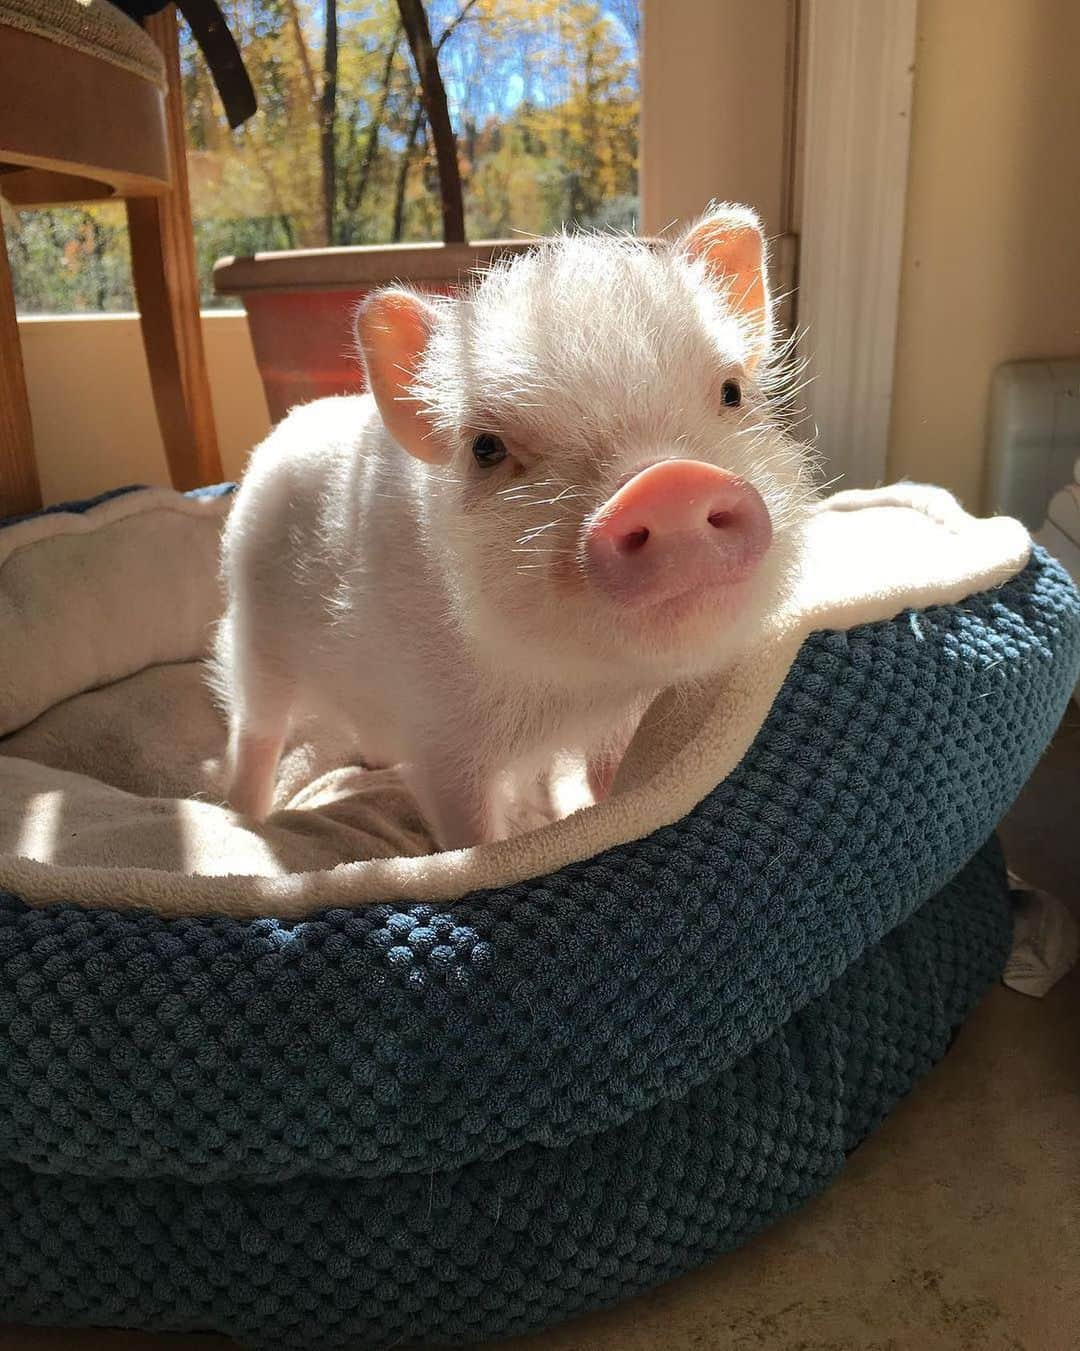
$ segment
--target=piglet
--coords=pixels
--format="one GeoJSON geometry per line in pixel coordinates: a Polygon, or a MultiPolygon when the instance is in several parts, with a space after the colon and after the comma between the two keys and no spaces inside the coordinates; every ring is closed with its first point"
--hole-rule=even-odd
{"type": "Polygon", "coordinates": [[[222,565],[228,600],[217,644],[217,682],[229,710],[228,797],[235,810],[260,818],[270,810],[280,749],[294,719],[315,717],[343,729],[370,763],[400,763],[442,849],[496,840],[506,831],[504,803],[566,755],[586,759],[600,795],[645,704],[663,687],[717,671],[744,649],[764,608],[774,604],[798,554],[799,525],[811,494],[805,452],[779,429],[767,395],[772,323],[762,228],[751,210],[724,205],[660,248],[632,238],[565,235],[479,275],[454,298],[432,298],[398,287],[375,292],[355,321],[370,394],[322,399],[295,409],[254,452],[225,529],[222,565]]]}

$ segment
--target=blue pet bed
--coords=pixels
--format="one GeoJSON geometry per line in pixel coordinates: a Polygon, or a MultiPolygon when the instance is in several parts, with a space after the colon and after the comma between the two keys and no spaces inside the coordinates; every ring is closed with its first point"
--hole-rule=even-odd
{"type": "Polygon", "coordinates": [[[635,1294],[724,1252],[824,1188],[852,1150],[932,1066],[1008,956],[1012,919],[995,829],[1052,734],[1080,669],[1080,599],[1060,567],[1038,550],[1014,577],[962,600],[807,638],[750,748],[737,767],[677,821],[551,873],[443,901],[342,906],[291,917],[165,916],[118,897],[113,907],[0,892],[0,1319],[16,1323],[221,1331],[253,1346],[315,1348],[460,1343],[525,1331],[635,1294]]]}

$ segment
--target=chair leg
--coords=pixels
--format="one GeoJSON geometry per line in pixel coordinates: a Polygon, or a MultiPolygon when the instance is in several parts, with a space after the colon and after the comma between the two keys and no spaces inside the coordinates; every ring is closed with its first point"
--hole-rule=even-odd
{"type": "Polygon", "coordinates": [[[169,291],[163,243],[162,205],[159,198],[127,199],[127,210],[134,284],[157,418],[173,487],[184,491],[213,480],[203,469],[205,449],[196,438],[186,387],[176,318],[169,291]]]}
{"type": "Polygon", "coordinates": [[[14,293],[3,231],[0,227],[0,516],[21,514],[39,509],[43,505],[35,458],[31,420],[15,308],[14,293]]]}
{"type": "Polygon", "coordinates": [[[202,335],[186,161],[186,153],[175,8],[170,6],[145,22],[164,54],[168,81],[166,115],[172,177],[172,189],[160,198],[129,199],[127,203],[134,280],[156,408],[173,486],[181,490],[218,481],[223,477],[202,335]]]}

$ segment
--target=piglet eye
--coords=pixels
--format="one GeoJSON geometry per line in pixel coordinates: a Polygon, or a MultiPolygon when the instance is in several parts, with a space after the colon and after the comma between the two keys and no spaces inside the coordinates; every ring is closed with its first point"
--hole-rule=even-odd
{"type": "Polygon", "coordinates": [[[472,443],[472,452],[477,463],[481,466],[486,468],[496,465],[506,458],[507,452],[505,445],[501,438],[491,433],[484,433],[475,437],[472,443]]]}
{"type": "Polygon", "coordinates": [[[741,387],[737,381],[728,380],[723,383],[722,390],[722,401],[725,407],[740,407],[742,400],[741,387]]]}

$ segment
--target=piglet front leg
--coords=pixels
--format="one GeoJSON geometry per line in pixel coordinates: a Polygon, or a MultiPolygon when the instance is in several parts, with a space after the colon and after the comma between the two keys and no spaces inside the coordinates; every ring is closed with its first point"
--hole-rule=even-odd
{"type": "Polygon", "coordinates": [[[602,802],[608,796],[622,757],[612,752],[594,754],[588,758],[586,764],[587,782],[595,803],[602,802]]]}
{"type": "Polygon", "coordinates": [[[273,805],[276,770],[284,743],[284,733],[260,734],[250,730],[234,728],[230,737],[230,746],[227,758],[227,799],[231,808],[239,814],[261,820],[269,814],[273,805]]]}
{"type": "Polygon", "coordinates": [[[496,773],[490,770],[456,764],[452,758],[433,753],[414,759],[406,768],[406,779],[441,850],[448,851],[496,841],[505,836],[505,824],[500,806],[496,773]]]}
{"type": "Polygon", "coordinates": [[[228,746],[225,763],[227,801],[234,811],[258,820],[265,818],[273,808],[276,773],[291,721],[291,690],[266,681],[259,683],[250,681],[243,700],[231,713],[228,746]]]}
{"type": "Polygon", "coordinates": [[[615,779],[639,723],[647,701],[642,700],[624,715],[616,732],[610,735],[605,743],[591,751],[586,757],[586,773],[588,785],[595,803],[603,802],[609,795],[615,779]]]}

